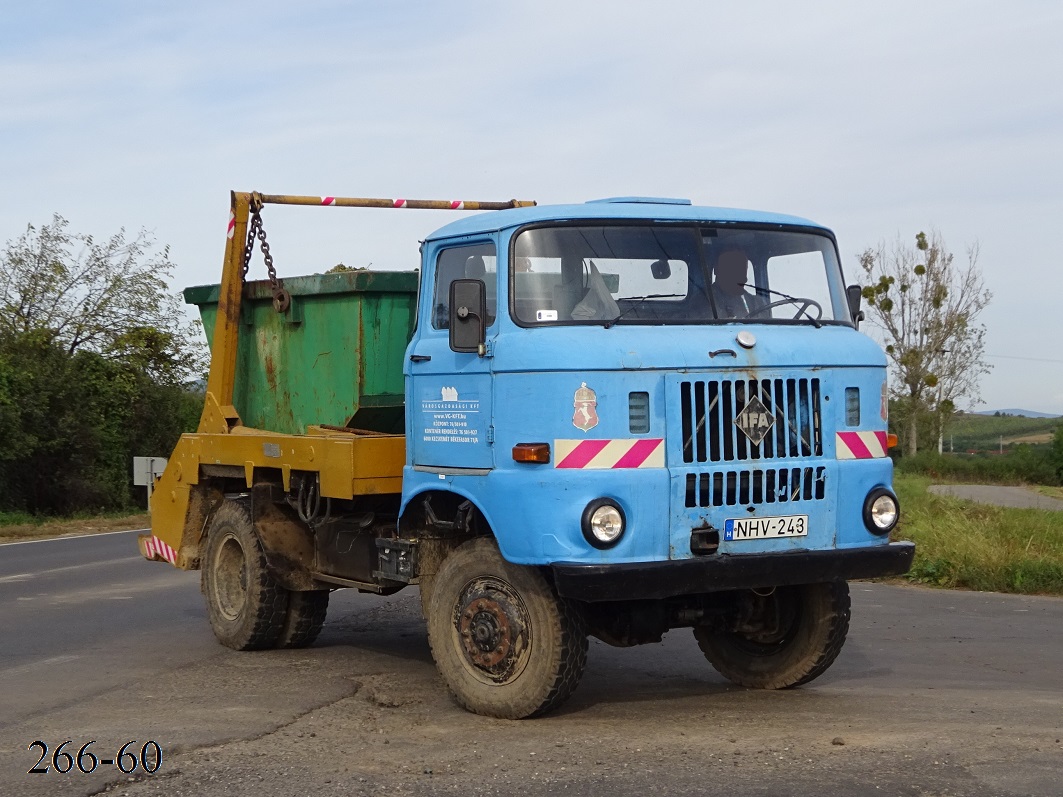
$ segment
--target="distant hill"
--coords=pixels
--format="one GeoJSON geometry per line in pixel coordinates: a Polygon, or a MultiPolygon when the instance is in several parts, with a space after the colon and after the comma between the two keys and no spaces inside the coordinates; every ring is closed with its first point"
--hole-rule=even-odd
{"type": "Polygon", "coordinates": [[[1063,417],[1056,414],[1044,413],[1036,411],[1021,409],[1010,408],[1006,409],[982,411],[973,414],[988,416],[1002,415],[1013,416],[1018,416],[1032,418],[1056,418],[1063,417]]]}
{"type": "Polygon", "coordinates": [[[989,413],[959,413],[951,418],[944,433],[945,451],[953,449],[957,452],[976,450],[999,450],[1001,445],[1006,446],[1022,443],[1034,445],[1050,443],[1060,421],[1059,417],[1038,413],[1036,417],[1021,415],[1022,410],[1002,410],[999,416],[989,413]]]}

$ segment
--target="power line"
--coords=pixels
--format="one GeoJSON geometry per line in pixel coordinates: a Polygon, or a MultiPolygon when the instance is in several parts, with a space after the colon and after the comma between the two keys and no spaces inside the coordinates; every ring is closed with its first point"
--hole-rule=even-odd
{"type": "Polygon", "coordinates": [[[1063,360],[1055,359],[1037,358],[1016,356],[1000,355],[986,354],[985,356],[990,358],[1003,359],[1018,360],[1039,362],[1056,363],[1063,363],[1063,360]]]}

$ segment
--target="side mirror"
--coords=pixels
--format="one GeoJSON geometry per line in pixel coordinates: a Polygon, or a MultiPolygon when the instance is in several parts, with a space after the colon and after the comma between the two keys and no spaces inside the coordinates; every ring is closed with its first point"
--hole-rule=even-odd
{"type": "Polygon", "coordinates": [[[450,347],[455,352],[475,352],[483,357],[485,353],[486,310],[486,292],[485,283],[478,279],[457,279],[450,284],[449,335],[450,347]]]}
{"type": "Polygon", "coordinates": [[[860,322],[864,320],[865,316],[861,309],[862,289],[861,285],[849,285],[846,289],[846,295],[849,312],[854,324],[858,327],[860,322]]]}

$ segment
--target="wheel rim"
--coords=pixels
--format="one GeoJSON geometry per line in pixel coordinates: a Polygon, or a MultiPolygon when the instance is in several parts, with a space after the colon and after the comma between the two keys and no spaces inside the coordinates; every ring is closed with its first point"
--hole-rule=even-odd
{"type": "Polygon", "coordinates": [[[221,614],[228,620],[237,620],[247,601],[247,573],[245,552],[239,541],[234,536],[227,536],[219,546],[213,567],[216,605],[221,614]]]}
{"type": "Polygon", "coordinates": [[[454,624],[463,662],[477,679],[494,685],[509,683],[517,678],[527,665],[530,645],[530,625],[526,608],[514,588],[503,580],[495,578],[479,578],[464,587],[455,605],[454,624]]]}
{"type": "Polygon", "coordinates": [[[800,603],[792,592],[779,590],[774,592],[769,596],[758,596],[764,605],[759,608],[759,627],[749,627],[731,631],[730,636],[734,644],[746,653],[753,656],[770,656],[787,647],[798,632],[802,615],[800,603]]]}

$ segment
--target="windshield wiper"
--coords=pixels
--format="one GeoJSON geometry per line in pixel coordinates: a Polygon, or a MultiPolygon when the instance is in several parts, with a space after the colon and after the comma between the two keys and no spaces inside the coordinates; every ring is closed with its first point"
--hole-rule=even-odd
{"type": "Polygon", "coordinates": [[[752,289],[759,296],[767,294],[781,297],[781,301],[771,302],[750,312],[746,317],[754,317],[776,307],[791,303],[799,305],[798,310],[793,319],[798,319],[801,315],[805,315],[817,329],[821,328],[822,306],[813,299],[802,297],[796,297],[774,290],[745,283],[738,283],[743,287],[752,289]],[[814,316],[808,311],[813,305],[819,312],[818,316],[814,316]]]}
{"type": "Polygon", "coordinates": [[[619,314],[619,315],[602,325],[606,330],[619,321],[630,312],[638,307],[644,302],[649,299],[682,299],[687,297],[685,295],[673,294],[651,294],[643,296],[619,297],[617,300],[630,301],[635,302],[630,306],[619,314]]]}

